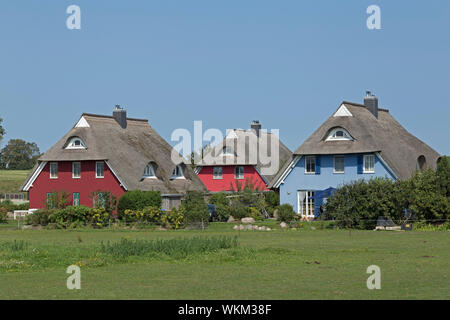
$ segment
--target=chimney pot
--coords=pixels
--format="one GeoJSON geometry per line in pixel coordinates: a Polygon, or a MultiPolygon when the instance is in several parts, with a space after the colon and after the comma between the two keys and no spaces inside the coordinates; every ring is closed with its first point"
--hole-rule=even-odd
{"type": "Polygon", "coordinates": [[[251,131],[252,129],[255,133],[258,138],[260,136],[261,126],[260,122],[257,120],[253,120],[251,124],[251,131]]]}

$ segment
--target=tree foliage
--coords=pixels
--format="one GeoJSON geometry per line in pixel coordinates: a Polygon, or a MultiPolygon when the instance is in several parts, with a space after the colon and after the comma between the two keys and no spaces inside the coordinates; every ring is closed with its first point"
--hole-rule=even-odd
{"type": "Polygon", "coordinates": [[[0,116],[0,144],[2,140],[4,135],[6,134],[6,132],[3,126],[2,125],[3,120],[0,116]]]}
{"type": "Polygon", "coordinates": [[[134,190],[132,191],[128,191],[122,195],[119,200],[117,209],[119,218],[123,217],[125,210],[141,210],[147,207],[161,208],[162,202],[161,195],[159,191],[148,191],[134,190]]]}
{"type": "Polygon", "coordinates": [[[199,222],[209,223],[209,212],[208,207],[204,199],[203,193],[198,191],[188,191],[185,197],[182,202],[182,206],[185,211],[185,215],[184,218],[186,223],[199,222]]]}
{"type": "Polygon", "coordinates": [[[35,142],[29,143],[23,140],[19,139],[11,139],[5,147],[1,150],[0,157],[0,169],[17,170],[28,170],[32,168],[36,163],[37,159],[40,155],[39,149],[35,142]]]}

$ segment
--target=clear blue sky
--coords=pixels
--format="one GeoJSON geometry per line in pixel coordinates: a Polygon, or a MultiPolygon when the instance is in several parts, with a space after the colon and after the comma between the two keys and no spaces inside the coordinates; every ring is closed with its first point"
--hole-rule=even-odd
{"type": "Polygon", "coordinates": [[[194,0],[188,1],[38,0],[0,2],[0,114],[7,132],[3,145],[12,137],[36,142],[42,151],[46,151],[72,127],[82,112],[110,114],[115,103],[126,107],[129,117],[148,118],[152,126],[167,140],[175,128],[193,128],[193,120],[203,120],[205,128],[247,128],[253,119],[259,119],[265,128],[279,128],[281,138],[290,149],[295,150],[345,99],[361,103],[366,90],[370,90],[379,97],[380,107],[389,108],[394,117],[410,131],[442,154],[450,154],[449,132],[450,100],[450,0],[418,1],[371,1],[359,0],[337,1],[194,0]],[[381,7],[382,30],[369,31],[366,26],[366,7],[374,3],[381,7]],[[82,13],[82,30],[67,30],[66,25],[66,8],[72,4],[80,5],[82,13]]]}

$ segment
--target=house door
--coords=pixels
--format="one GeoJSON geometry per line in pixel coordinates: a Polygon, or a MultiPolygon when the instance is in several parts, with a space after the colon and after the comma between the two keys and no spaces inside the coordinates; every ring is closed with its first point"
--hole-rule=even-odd
{"type": "Polygon", "coordinates": [[[299,214],[303,217],[314,218],[314,191],[310,190],[299,190],[298,193],[298,211],[297,213],[299,214]]]}

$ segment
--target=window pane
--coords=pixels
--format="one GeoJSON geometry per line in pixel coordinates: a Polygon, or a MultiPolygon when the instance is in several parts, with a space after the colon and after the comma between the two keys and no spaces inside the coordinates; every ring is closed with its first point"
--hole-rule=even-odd
{"type": "Polygon", "coordinates": [[[306,158],[306,172],[309,173],[315,173],[315,157],[311,156],[307,157],[306,158]]]}
{"type": "Polygon", "coordinates": [[[96,176],[99,177],[104,177],[104,163],[102,162],[97,162],[96,165],[96,176]]]}
{"type": "Polygon", "coordinates": [[[344,172],[345,165],[344,161],[344,157],[342,156],[336,156],[334,165],[335,163],[334,171],[339,173],[344,172]]]}
{"type": "Polygon", "coordinates": [[[73,176],[74,178],[78,178],[81,177],[81,163],[79,162],[74,162],[73,165],[73,176]]]}

